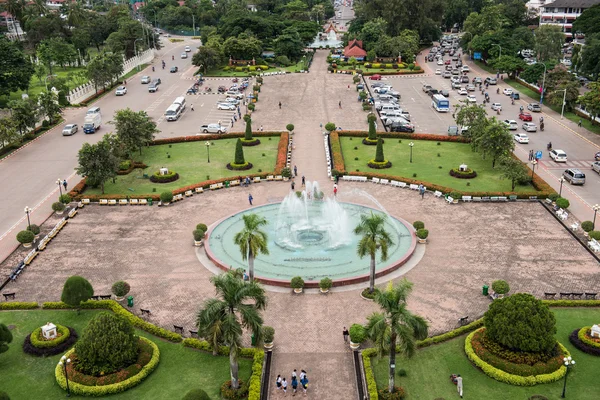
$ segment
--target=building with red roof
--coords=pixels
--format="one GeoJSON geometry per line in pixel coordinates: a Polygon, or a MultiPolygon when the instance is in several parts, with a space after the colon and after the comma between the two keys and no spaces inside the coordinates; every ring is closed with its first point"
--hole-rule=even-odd
{"type": "Polygon", "coordinates": [[[361,40],[354,39],[349,41],[348,46],[345,47],[343,53],[346,58],[354,57],[358,60],[362,60],[366,57],[367,53],[363,48],[363,44],[361,40]]]}

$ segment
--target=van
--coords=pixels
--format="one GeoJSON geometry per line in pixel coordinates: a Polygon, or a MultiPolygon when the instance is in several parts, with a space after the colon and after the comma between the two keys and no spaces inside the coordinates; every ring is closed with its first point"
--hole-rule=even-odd
{"type": "Polygon", "coordinates": [[[165,117],[167,121],[176,121],[180,117],[182,109],[180,105],[174,103],[167,109],[165,113],[165,117]]]}
{"type": "Polygon", "coordinates": [[[377,97],[380,100],[385,101],[389,101],[396,98],[388,94],[378,94],[377,97]]]}
{"type": "Polygon", "coordinates": [[[584,185],[585,183],[585,174],[578,169],[571,168],[566,170],[563,173],[563,177],[569,182],[573,185],[584,185]]]}
{"type": "Polygon", "coordinates": [[[149,84],[148,89],[149,92],[153,93],[157,91],[159,86],[161,82],[160,79],[155,79],[149,84]]]}
{"type": "Polygon", "coordinates": [[[181,96],[179,97],[178,97],[174,100],[173,104],[177,104],[180,105],[182,111],[185,110],[186,104],[186,102],[185,97],[181,96]]]}
{"type": "Polygon", "coordinates": [[[89,115],[100,114],[101,110],[100,111],[100,107],[93,107],[87,110],[86,115],[89,115]]]}

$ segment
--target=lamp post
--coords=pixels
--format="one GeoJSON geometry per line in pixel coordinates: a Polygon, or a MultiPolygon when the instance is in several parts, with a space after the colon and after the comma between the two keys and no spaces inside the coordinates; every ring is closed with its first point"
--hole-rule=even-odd
{"type": "Polygon", "coordinates": [[[563,184],[565,180],[565,179],[562,175],[559,180],[560,182],[559,198],[560,196],[561,198],[563,184]]]}
{"type": "Polygon", "coordinates": [[[556,90],[556,92],[562,91],[564,92],[563,96],[563,100],[561,112],[561,121],[563,118],[564,114],[564,110],[566,102],[566,93],[567,89],[566,88],[561,90],[556,90]]]}
{"type": "Polygon", "coordinates": [[[570,355],[569,357],[565,357],[563,360],[567,370],[566,370],[564,383],[563,390],[561,397],[561,398],[565,398],[566,390],[567,377],[570,370],[575,364],[575,362],[570,355]]]}
{"type": "Polygon", "coordinates": [[[544,66],[544,70],[543,77],[542,85],[540,97],[540,104],[543,104],[544,93],[545,81],[545,77],[547,70],[545,63],[539,63],[542,64],[544,66]]]}
{"type": "Polygon", "coordinates": [[[67,397],[70,397],[69,379],[68,376],[67,365],[71,363],[70,359],[63,355],[60,360],[58,364],[59,365],[63,368],[66,380],[67,392],[67,397]]]}
{"type": "MultiPolygon", "coordinates": [[[[138,40],[142,40],[143,42],[143,39],[139,38],[134,41],[134,51],[136,58],[138,54],[137,50],[136,43],[138,40]]],[[[138,71],[140,70],[140,66],[139,61],[137,65],[137,69],[138,71]]]]}
{"type": "Polygon", "coordinates": [[[62,182],[60,178],[56,180],[56,182],[59,188],[60,195],[62,198],[62,182]]]}
{"type": "Polygon", "coordinates": [[[31,230],[30,216],[29,215],[32,211],[32,209],[27,206],[26,206],[24,210],[25,214],[26,212],[28,223],[28,230],[31,230]]]}
{"type": "Polygon", "coordinates": [[[205,145],[207,149],[207,153],[208,163],[210,163],[210,153],[209,149],[211,144],[209,143],[211,142],[207,141],[206,140],[205,145]]]}
{"type": "Polygon", "coordinates": [[[533,180],[535,173],[535,168],[538,162],[535,159],[531,161],[532,167],[532,180],[533,180]]]}
{"type": "Polygon", "coordinates": [[[48,77],[57,77],[57,75],[55,74],[50,74],[52,75],[47,75],[44,80],[45,84],[46,91],[48,91],[48,87],[47,82],[48,77]]]}
{"type": "Polygon", "coordinates": [[[413,149],[414,143],[412,142],[409,143],[410,151],[410,163],[412,163],[413,157],[412,158],[413,154],[413,149]]]}
{"type": "Polygon", "coordinates": [[[595,228],[595,222],[597,211],[600,210],[600,205],[596,204],[591,208],[594,210],[593,224],[593,228],[595,228]]]}

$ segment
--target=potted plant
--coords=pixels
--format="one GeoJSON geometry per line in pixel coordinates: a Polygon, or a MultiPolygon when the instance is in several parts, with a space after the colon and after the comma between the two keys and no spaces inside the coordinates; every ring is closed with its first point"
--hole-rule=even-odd
{"type": "Polygon", "coordinates": [[[34,233],[28,230],[23,230],[18,233],[16,237],[17,241],[22,244],[24,248],[30,248],[35,238],[35,237],[34,233]]]}
{"type": "Polygon", "coordinates": [[[304,286],[304,281],[301,276],[297,276],[293,278],[292,279],[290,284],[296,294],[302,293],[304,286]]]}
{"type": "Polygon", "coordinates": [[[54,210],[57,215],[61,215],[64,211],[65,210],[65,206],[63,203],[59,202],[56,202],[52,204],[52,209],[54,210]]]}
{"type": "Polygon", "coordinates": [[[293,133],[294,128],[295,128],[293,124],[292,125],[291,123],[286,125],[286,131],[287,129],[290,134],[294,134],[293,133]]]}
{"type": "Polygon", "coordinates": [[[419,243],[423,244],[427,242],[428,232],[428,230],[423,228],[417,230],[416,234],[419,243]]]}
{"type": "Polygon", "coordinates": [[[288,181],[292,176],[292,172],[290,168],[288,167],[284,167],[286,168],[283,168],[281,173],[283,177],[284,181],[288,181]]]}
{"type": "Polygon", "coordinates": [[[593,230],[594,229],[594,225],[592,221],[585,221],[581,223],[581,227],[584,232],[584,234],[587,238],[589,236],[589,232],[593,230]]]}
{"type": "Polygon", "coordinates": [[[449,196],[453,198],[453,204],[457,204],[459,200],[462,196],[461,195],[459,192],[454,191],[450,193],[449,196]]]}
{"type": "Polygon", "coordinates": [[[193,231],[194,243],[195,246],[198,247],[202,245],[202,242],[205,236],[205,231],[201,229],[197,229],[193,231]]]}
{"type": "Polygon", "coordinates": [[[275,332],[274,328],[269,326],[262,326],[263,345],[265,349],[265,350],[270,351],[273,347],[274,334],[275,332]]]}
{"type": "Polygon", "coordinates": [[[39,237],[40,232],[40,228],[38,225],[32,224],[28,226],[26,230],[31,231],[34,235],[35,239],[38,239],[39,237]]]}
{"type": "Polygon", "coordinates": [[[127,294],[128,294],[130,290],[130,286],[127,282],[123,281],[118,281],[113,284],[112,289],[112,293],[116,296],[116,300],[118,301],[122,301],[127,294]]]}
{"type": "Polygon", "coordinates": [[[358,324],[352,324],[349,331],[350,341],[350,348],[353,350],[357,350],[362,342],[366,339],[366,330],[362,325],[358,324]]]}
{"type": "Polygon", "coordinates": [[[508,293],[510,289],[509,285],[506,281],[502,280],[497,280],[492,283],[492,289],[494,293],[498,295],[498,298],[503,298],[505,294],[507,294],[508,293]]]}
{"type": "Polygon", "coordinates": [[[415,230],[416,231],[418,231],[420,229],[424,229],[425,225],[424,226],[424,222],[420,221],[416,221],[412,223],[415,230]]]}
{"type": "Polygon", "coordinates": [[[557,198],[555,203],[559,208],[567,210],[570,205],[570,203],[568,199],[562,197],[558,197],[560,198],[557,198]]]}
{"type": "Polygon", "coordinates": [[[71,197],[67,194],[66,193],[59,196],[59,201],[65,205],[70,203],[71,201],[71,197]]]}
{"type": "Polygon", "coordinates": [[[331,287],[332,287],[332,283],[333,283],[331,279],[327,277],[321,279],[319,283],[320,292],[323,293],[328,293],[331,287]]]}
{"type": "Polygon", "coordinates": [[[165,192],[161,193],[160,198],[162,204],[165,205],[169,205],[173,198],[174,197],[172,192],[168,191],[169,192],[165,192]]]}

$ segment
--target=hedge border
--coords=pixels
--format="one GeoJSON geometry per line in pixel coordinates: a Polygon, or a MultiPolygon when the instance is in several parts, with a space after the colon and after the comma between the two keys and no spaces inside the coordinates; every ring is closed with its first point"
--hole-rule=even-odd
{"type": "Polygon", "coordinates": [[[378,400],[379,398],[377,387],[372,367],[371,361],[371,357],[375,356],[376,352],[375,348],[369,348],[362,351],[363,364],[363,368],[365,373],[365,377],[370,400],[378,400]]]}
{"type": "Polygon", "coordinates": [[[39,308],[39,304],[36,302],[0,302],[0,310],[26,310],[35,309],[39,308]]]}
{"type": "Polygon", "coordinates": [[[579,350],[587,354],[600,357],[600,348],[594,347],[589,345],[582,340],[580,336],[580,330],[589,328],[590,327],[585,327],[581,329],[576,329],[569,335],[569,339],[573,346],[579,350]]]}
{"type": "MultiPolygon", "coordinates": [[[[495,380],[515,386],[534,386],[538,384],[542,384],[554,382],[560,379],[565,375],[567,370],[563,364],[558,370],[549,374],[543,374],[525,377],[511,374],[492,366],[477,356],[472,347],[471,341],[476,332],[480,331],[482,328],[478,330],[470,333],[465,340],[465,352],[469,360],[485,374],[495,380]]],[[[566,348],[559,342],[557,342],[563,353],[567,357],[571,355],[566,348]]]]}
{"type": "Polygon", "coordinates": [[[592,347],[600,350],[600,343],[595,342],[591,340],[587,337],[587,330],[591,330],[591,326],[587,326],[582,328],[581,328],[578,333],[578,338],[585,344],[590,347],[592,347]]]}
{"type": "MultiPolygon", "coordinates": [[[[160,351],[157,345],[149,339],[139,336],[140,340],[150,345],[153,349],[152,359],[143,367],[139,373],[121,382],[102,386],[87,386],[71,381],[69,383],[71,393],[86,396],[96,396],[96,397],[119,393],[123,392],[138,385],[151,374],[158,365],[160,360],[160,351]]],[[[58,363],[55,369],[55,377],[59,386],[66,391],[66,381],[63,368],[58,363]]],[[[76,350],[71,348],[65,355],[67,357],[76,350]]]]}
{"type": "Polygon", "coordinates": [[[64,342],[70,337],[70,333],[71,329],[69,327],[58,324],[56,324],[56,330],[63,335],[51,341],[40,341],[37,337],[42,333],[42,327],[37,328],[29,335],[31,344],[35,347],[40,349],[51,348],[58,346],[64,342]]]}
{"type": "Polygon", "coordinates": [[[23,351],[27,354],[38,357],[45,357],[60,354],[72,347],[78,339],[78,335],[74,329],[70,327],[67,327],[69,331],[69,337],[63,342],[56,346],[52,347],[44,348],[40,348],[33,346],[30,339],[31,335],[26,335],[23,344],[23,351]]]}

